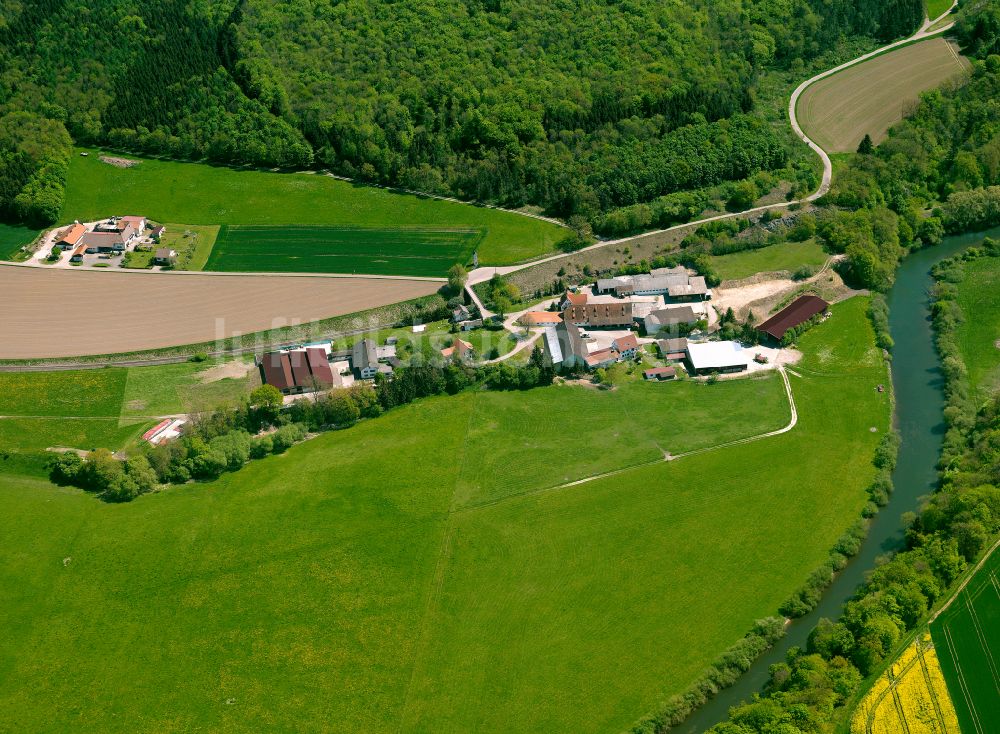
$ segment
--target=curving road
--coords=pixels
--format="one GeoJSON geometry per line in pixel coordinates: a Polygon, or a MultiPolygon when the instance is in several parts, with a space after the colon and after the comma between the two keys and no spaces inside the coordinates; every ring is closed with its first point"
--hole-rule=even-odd
{"type": "Polygon", "coordinates": [[[484,308],[471,286],[490,279],[495,274],[504,275],[545,263],[579,255],[581,253],[654,235],[662,234],[707,223],[775,209],[782,209],[794,204],[808,203],[817,200],[828,192],[832,181],[832,163],[828,154],[802,130],[797,117],[796,106],[803,92],[814,83],[843,70],[904,45],[945,33],[953,27],[953,22],[932,31],[932,26],[946,17],[958,2],[936,19],[926,19],[920,28],[911,36],[884,46],[813,76],[801,83],[793,92],[789,100],[788,111],[790,124],[796,135],[820,157],[823,167],[821,182],[816,191],[801,199],[750,208],[742,211],[719,214],[633,236],[602,241],[570,253],[561,253],[512,266],[496,267],[480,267],[469,274],[466,289],[472,300],[486,317],[493,314],[484,308]]]}

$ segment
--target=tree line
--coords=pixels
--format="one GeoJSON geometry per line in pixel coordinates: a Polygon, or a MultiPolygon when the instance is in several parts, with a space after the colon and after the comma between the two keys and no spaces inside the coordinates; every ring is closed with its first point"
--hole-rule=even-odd
{"type": "MultiPolygon", "coordinates": [[[[306,5],[259,0],[191,3],[179,0],[140,4],[124,0],[41,0],[6,5],[0,13],[0,114],[26,110],[65,125],[77,142],[107,145],[139,153],[260,166],[300,168],[317,164],[361,180],[511,205],[535,204],[559,216],[599,217],[603,212],[737,179],[783,165],[785,155],[770,127],[753,117],[753,85],[762,71],[812,58],[843,36],[865,35],[884,40],[913,30],[922,12],[921,0],[701,0],[674,4],[637,0],[628,6],[596,0],[565,3],[354,0],[306,5]]],[[[668,210],[693,205],[682,200],[663,203],[656,220],[683,215],[668,210]]],[[[41,184],[31,194],[45,199],[41,184]]]]}

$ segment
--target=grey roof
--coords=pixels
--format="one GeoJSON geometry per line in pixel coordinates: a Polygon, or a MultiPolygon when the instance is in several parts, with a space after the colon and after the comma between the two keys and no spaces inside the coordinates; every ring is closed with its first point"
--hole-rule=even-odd
{"type": "Polygon", "coordinates": [[[677,353],[685,351],[687,347],[687,338],[682,337],[678,338],[659,339],[657,342],[658,347],[663,354],[677,353]]]}
{"type": "Polygon", "coordinates": [[[690,278],[689,283],[685,285],[677,285],[669,287],[668,294],[672,297],[695,295],[703,295],[707,293],[707,285],[703,276],[695,276],[690,278]]]}
{"type": "Polygon", "coordinates": [[[618,286],[629,282],[630,278],[618,276],[620,277],[605,278],[598,279],[596,284],[599,291],[612,290],[618,286]]]}
{"type": "Polygon", "coordinates": [[[367,368],[376,368],[378,361],[377,349],[373,340],[369,339],[364,339],[355,343],[352,352],[352,367],[359,370],[367,368]]]}
{"type": "Polygon", "coordinates": [[[662,325],[670,323],[693,323],[699,319],[691,306],[677,306],[658,310],[651,313],[647,318],[656,322],[662,325]]]}
{"type": "Polygon", "coordinates": [[[554,364],[560,364],[563,360],[563,356],[558,333],[556,327],[545,328],[544,335],[547,349],[551,359],[554,364]]]}
{"type": "Polygon", "coordinates": [[[682,266],[678,266],[673,268],[655,268],[650,271],[651,275],[656,276],[670,276],[670,275],[687,277],[687,270],[682,266]]]}

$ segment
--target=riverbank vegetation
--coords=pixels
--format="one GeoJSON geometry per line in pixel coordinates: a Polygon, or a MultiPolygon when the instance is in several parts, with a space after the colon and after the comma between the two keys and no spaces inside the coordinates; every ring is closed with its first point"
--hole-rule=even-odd
{"type": "Polygon", "coordinates": [[[946,598],[948,590],[1000,532],[1000,489],[994,480],[1000,473],[996,452],[991,450],[999,434],[996,417],[1000,414],[1000,396],[994,395],[981,404],[971,399],[966,358],[954,334],[964,318],[955,296],[966,264],[1000,254],[995,242],[988,240],[982,246],[936,265],[932,313],[945,382],[945,435],[940,462],[942,471],[939,487],[916,514],[909,516],[905,548],[875,568],[836,622],[824,619],[811,633],[807,648],[791,650],[787,663],[772,667],[770,679],[762,698],[731,709],[729,721],[713,727],[712,734],[763,734],[779,727],[793,734],[818,731],[835,723],[842,724],[851,713],[847,705],[860,690],[863,678],[878,672],[911,631],[925,623],[929,612],[946,598]]]}

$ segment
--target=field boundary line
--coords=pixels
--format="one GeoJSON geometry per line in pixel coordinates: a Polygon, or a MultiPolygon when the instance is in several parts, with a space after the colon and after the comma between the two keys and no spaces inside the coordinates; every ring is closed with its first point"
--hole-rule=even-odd
{"type": "Polygon", "coordinates": [[[979,562],[968,572],[966,577],[946,603],[929,618],[928,625],[932,624],[938,617],[946,611],[975,575],[988,560],[1000,545],[1000,538],[998,538],[985,554],[979,562]]]}
{"type": "Polygon", "coordinates": [[[956,674],[963,697],[966,703],[974,725],[978,734],[986,734],[982,727],[982,725],[967,686],[956,649],[952,639],[950,629],[947,624],[943,624],[943,630],[949,652],[955,667],[956,674]]]}
{"type": "Polygon", "coordinates": [[[917,654],[924,682],[926,688],[933,707],[944,734],[948,734],[948,727],[936,693],[924,655],[925,649],[924,645],[918,639],[917,646],[917,654]]]}

